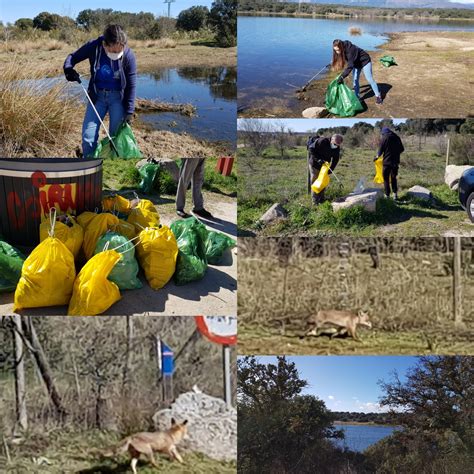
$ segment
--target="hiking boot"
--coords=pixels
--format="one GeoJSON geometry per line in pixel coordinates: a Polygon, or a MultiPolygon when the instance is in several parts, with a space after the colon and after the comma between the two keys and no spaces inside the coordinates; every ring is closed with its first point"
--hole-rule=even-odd
{"type": "Polygon", "coordinates": [[[398,201],[399,200],[398,193],[394,193],[394,198],[393,196],[394,201],[398,201]]]}
{"type": "Polygon", "coordinates": [[[194,209],[192,210],[193,214],[195,214],[206,219],[212,219],[213,217],[211,213],[203,208],[203,209],[198,210],[194,209]]]}
{"type": "Polygon", "coordinates": [[[179,217],[184,218],[192,217],[187,213],[183,210],[177,210],[176,213],[179,217]]]}
{"type": "Polygon", "coordinates": [[[383,100],[381,96],[377,96],[379,97],[376,97],[376,104],[381,105],[383,102],[383,100]]]}

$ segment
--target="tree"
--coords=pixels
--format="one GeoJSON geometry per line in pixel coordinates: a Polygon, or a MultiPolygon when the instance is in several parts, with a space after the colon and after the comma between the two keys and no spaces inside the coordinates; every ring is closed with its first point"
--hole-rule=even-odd
{"type": "Polygon", "coordinates": [[[33,20],[29,18],[21,18],[17,20],[16,21],[14,24],[17,28],[24,31],[25,30],[32,29],[34,26],[33,20]]]}
{"type": "Polygon", "coordinates": [[[460,126],[460,133],[463,134],[474,134],[474,119],[472,118],[467,118],[464,123],[460,126]]]}
{"type": "Polygon", "coordinates": [[[182,11],[181,11],[177,19],[176,27],[181,30],[188,31],[197,31],[206,26],[207,20],[209,13],[209,9],[204,6],[194,6],[190,8],[182,11]]]}
{"type": "Polygon", "coordinates": [[[85,9],[87,10],[82,10],[78,15],[76,19],[76,24],[81,27],[85,28],[88,32],[90,30],[93,24],[94,14],[93,10],[89,9],[85,9]]]}
{"type": "Polygon", "coordinates": [[[48,12],[42,12],[33,19],[33,23],[34,27],[44,31],[49,31],[58,28],[58,22],[59,16],[48,12]]]}
{"type": "Polygon", "coordinates": [[[220,46],[226,47],[235,46],[237,39],[237,0],[216,0],[212,5],[209,15],[208,23],[211,26],[216,30],[216,40],[220,46]]]}
{"type": "Polygon", "coordinates": [[[16,406],[16,422],[14,430],[14,433],[23,432],[27,431],[28,427],[28,422],[26,402],[25,364],[25,354],[22,336],[21,319],[21,315],[14,315],[12,328],[15,347],[15,384],[16,406]]]}

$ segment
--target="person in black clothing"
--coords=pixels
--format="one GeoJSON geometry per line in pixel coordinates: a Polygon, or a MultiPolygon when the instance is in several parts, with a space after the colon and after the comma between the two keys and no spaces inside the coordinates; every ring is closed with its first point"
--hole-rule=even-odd
{"type": "MultiPolygon", "coordinates": [[[[331,138],[319,137],[310,137],[307,144],[308,156],[308,164],[311,183],[312,183],[317,179],[322,166],[324,162],[328,162],[330,167],[329,174],[332,174],[339,161],[340,155],[340,147],[343,141],[343,137],[338,134],[334,134],[331,138]]],[[[324,199],[324,191],[317,193],[312,192],[312,200],[314,205],[320,204],[324,199]]]]}
{"type": "Polygon", "coordinates": [[[383,155],[383,174],[385,193],[386,197],[390,197],[391,191],[393,191],[395,200],[398,200],[398,187],[397,178],[400,161],[400,156],[404,149],[403,144],[399,136],[387,127],[383,127],[381,131],[382,136],[376,159],[382,155],[383,155]]]}
{"type": "Polygon", "coordinates": [[[331,65],[331,70],[338,72],[343,71],[337,80],[340,85],[344,80],[353,71],[353,85],[355,94],[359,99],[359,94],[360,90],[359,81],[361,71],[363,72],[366,79],[369,83],[376,97],[376,103],[380,105],[383,101],[377,84],[372,75],[372,64],[370,56],[367,52],[348,41],[344,41],[337,39],[333,41],[333,57],[331,65]]]}

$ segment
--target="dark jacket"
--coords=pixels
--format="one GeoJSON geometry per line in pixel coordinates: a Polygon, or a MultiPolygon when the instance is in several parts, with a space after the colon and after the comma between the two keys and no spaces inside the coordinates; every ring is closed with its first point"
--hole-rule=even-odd
{"type": "Polygon", "coordinates": [[[399,165],[400,161],[400,154],[404,152],[404,147],[400,138],[396,133],[387,128],[382,128],[382,138],[379,147],[378,151],[377,156],[383,155],[383,165],[390,166],[399,165]]]}
{"type": "Polygon", "coordinates": [[[329,162],[331,170],[335,169],[339,161],[340,155],[340,148],[335,149],[331,148],[330,139],[323,137],[319,137],[314,141],[312,145],[308,147],[308,161],[310,165],[314,168],[320,169],[324,161],[329,162]]]}
{"type": "MultiPolygon", "coordinates": [[[[100,64],[100,55],[106,54],[102,44],[103,40],[103,36],[100,37],[87,43],[71,54],[68,55],[64,63],[64,69],[73,67],[77,64],[87,59],[89,59],[91,76],[88,88],[88,92],[93,102],[95,102],[97,97],[97,92],[95,84],[95,78],[96,70],[100,64]]],[[[121,93],[125,114],[133,114],[135,108],[136,80],[137,71],[136,66],[136,60],[133,51],[127,46],[125,46],[124,53],[119,63],[121,82],[121,93]]]]}
{"type": "Polygon", "coordinates": [[[370,56],[367,52],[353,44],[349,41],[343,41],[344,49],[344,54],[347,64],[346,68],[341,75],[344,78],[350,74],[354,68],[358,69],[362,69],[366,65],[371,62],[370,56]]]}

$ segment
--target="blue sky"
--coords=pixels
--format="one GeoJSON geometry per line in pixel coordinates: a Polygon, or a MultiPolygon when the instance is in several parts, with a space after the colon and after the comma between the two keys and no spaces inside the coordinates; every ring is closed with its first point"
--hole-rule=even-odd
{"type": "MultiPolygon", "coordinates": [[[[157,15],[167,15],[167,4],[162,0],[140,0],[136,1],[114,0],[102,0],[98,1],[84,0],[79,1],[75,0],[22,0],[18,1],[4,0],[0,0],[0,21],[14,23],[17,19],[22,17],[33,18],[39,13],[45,11],[62,15],[66,15],[75,18],[79,12],[85,9],[110,8],[121,11],[132,12],[141,12],[139,11],[151,12],[157,15]]],[[[176,17],[180,11],[196,5],[202,5],[210,7],[212,4],[212,0],[176,0],[171,6],[171,16],[176,17]]]]}
{"type": "MultiPolygon", "coordinates": [[[[259,119],[264,122],[272,124],[279,124],[283,123],[294,132],[307,132],[323,128],[341,126],[351,126],[358,122],[365,122],[373,125],[381,119],[310,119],[306,119],[259,119]]],[[[394,123],[398,124],[406,121],[406,119],[394,119],[394,123]]],[[[238,119],[238,129],[240,129],[242,122],[246,119],[238,119]]]]}
{"type": "MultiPolygon", "coordinates": [[[[378,405],[378,399],[382,393],[377,383],[378,379],[390,380],[393,370],[397,370],[402,381],[407,370],[415,365],[417,358],[409,356],[295,356],[286,358],[295,363],[301,378],[306,380],[310,383],[303,393],[314,395],[323,400],[329,409],[335,411],[374,412],[387,411],[378,405]]],[[[264,356],[257,359],[262,363],[276,363],[276,357],[264,356]]]]}

